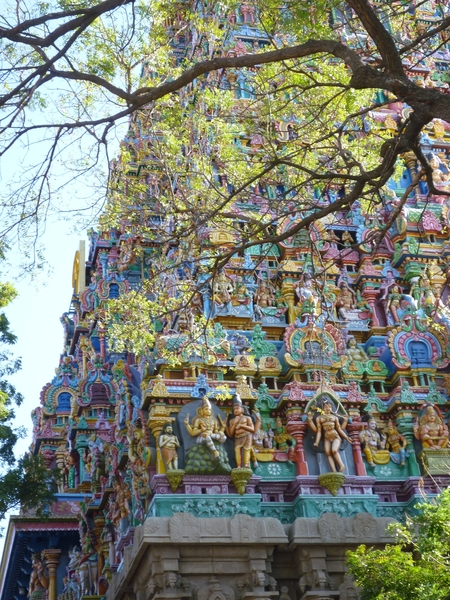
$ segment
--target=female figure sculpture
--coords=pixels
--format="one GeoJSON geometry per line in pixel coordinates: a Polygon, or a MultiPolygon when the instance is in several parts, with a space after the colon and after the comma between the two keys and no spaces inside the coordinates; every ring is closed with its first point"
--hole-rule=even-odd
{"type": "Polygon", "coordinates": [[[347,440],[351,444],[353,443],[347,435],[344,430],[347,424],[347,417],[345,417],[341,427],[339,417],[332,413],[332,403],[326,400],[323,405],[323,413],[318,416],[314,424],[313,413],[308,413],[308,425],[317,435],[313,446],[318,447],[321,440],[323,430],[324,446],[324,450],[332,471],[336,473],[338,467],[340,473],[345,472],[345,466],[339,454],[339,450],[343,439],[347,440]]]}

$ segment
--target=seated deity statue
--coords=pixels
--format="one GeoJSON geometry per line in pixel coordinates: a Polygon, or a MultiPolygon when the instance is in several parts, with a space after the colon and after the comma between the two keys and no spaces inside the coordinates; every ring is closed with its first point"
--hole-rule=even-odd
{"type": "Polygon", "coordinates": [[[399,464],[403,467],[405,465],[406,457],[410,455],[406,452],[406,447],[407,443],[406,439],[400,434],[393,421],[392,420],[388,422],[387,430],[385,430],[386,442],[386,449],[389,450],[391,459],[394,463],[399,464]]]}
{"type": "Polygon", "coordinates": [[[435,407],[428,405],[418,421],[414,426],[414,436],[421,441],[423,448],[427,449],[440,450],[447,448],[449,441],[449,431],[442,418],[438,413],[435,407]]]}
{"type": "Polygon", "coordinates": [[[388,463],[390,459],[390,454],[385,448],[386,444],[386,440],[383,434],[378,431],[377,424],[374,419],[370,419],[368,423],[368,428],[360,432],[360,438],[362,451],[370,466],[374,468],[376,464],[382,465],[388,463]]]}
{"type": "Polygon", "coordinates": [[[346,282],[343,280],[339,286],[339,292],[336,299],[336,304],[335,304],[339,318],[346,319],[346,313],[356,310],[356,295],[346,282]]]}
{"type": "Polygon", "coordinates": [[[367,355],[357,344],[355,338],[351,338],[348,343],[347,354],[352,362],[355,361],[361,362],[365,362],[369,360],[367,355]]]}
{"type": "Polygon", "coordinates": [[[186,417],[184,421],[186,428],[190,435],[197,438],[197,444],[205,444],[215,457],[219,459],[219,453],[213,441],[223,444],[226,440],[225,432],[225,425],[220,417],[214,417],[211,405],[207,397],[203,397],[202,406],[197,409],[197,414],[193,419],[191,424],[189,421],[189,413],[186,417]]]}
{"type": "Polygon", "coordinates": [[[255,306],[257,306],[260,308],[266,308],[274,306],[275,294],[273,288],[266,281],[262,281],[255,292],[254,299],[255,306]]]}
{"type": "Polygon", "coordinates": [[[232,281],[227,276],[224,272],[221,272],[214,283],[213,288],[214,295],[213,293],[214,302],[219,306],[226,305],[230,303],[232,299],[232,295],[234,292],[234,287],[232,281]]]}

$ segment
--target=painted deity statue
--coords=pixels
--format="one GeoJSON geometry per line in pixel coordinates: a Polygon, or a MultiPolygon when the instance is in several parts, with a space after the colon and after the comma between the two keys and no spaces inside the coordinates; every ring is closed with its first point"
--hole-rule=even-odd
{"type": "Polygon", "coordinates": [[[236,394],[233,401],[233,414],[228,416],[226,427],[226,432],[229,438],[234,439],[235,459],[238,468],[250,468],[250,462],[252,455],[254,440],[254,435],[258,428],[251,417],[246,411],[238,394],[236,394]]]}
{"type": "Polygon", "coordinates": [[[398,312],[401,306],[402,294],[400,289],[398,286],[394,285],[390,290],[386,304],[385,309],[386,315],[389,321],[393,324],[397,324],[400,320],[398,312]]]}
{"type": "Polygon", "coordinates": [[[343,280],[339,286],[339,292],[336,301],[336,306],[339,318],[346,319],[346,312],[355,310],[356,306],[356,295],[346,282],[343,280]]]}
{"type": "Polygon", "coordinates": [[[324,450],[328,460],[331,470],[336,473],[338,467],[340,472],[345,472],[345,466],[339,454],[339,450],[343,439],[347,440],[351,444],[351,440],[344,431],[348,420],[346,416],[341,427],[339,417],[332,412],[333,408],[331,402],[326,401],[323,405],[323,413],[316,418],[316,424],[314,422],[312,413],[308,413],[308,425],[317,435],[313,446],[318,447],[323,435],[324,441],[324,450]]]}
{"type": "Polygon", "coordinates": [[[177,451],[180,446],[180,443],[178,439],[173,433],[173,427],[168,423],[159,438],[159,445],[164,462],[167,470],[174,470],[178,469],[178,458],[177,451]]]}
{"type": "Polygon", "coordinates": [[[152,454],[151,448],[146,445],[145,436],[145,432],[139,419],[136,423],[129,428],[129,435],[127,436],[129,443],[128,455],[131,462],[140,467],[146,468],[151,464],[152,454]]]}
{"type": "Polygon", "coordinates": [[[376,421],[370,418],[367,429],[361,431],[359,438],[360,438],[362,451],[368,463],[371,467],[375,467],[376,464],[387,464],[390,459],[390,453],[385,449],[386,443],[386,439],[378,430],[376,421]]]}
{"type": "Polygon", "coordinates": [[[404,466],[408,454],[406,451],[406,447],[407,443],[405,438],[400,434],[393,421],[391,419],[388,423],[387,429],[385,430],[386,442],[386,448],[389,450],[391,459],[394,463],[404,466]]]}
{"type": "Polygon", "coordinates": [[[28,597],[32,600],[46,600],[47,596],[47,592],[49,585],[49,578],[48,573],[40,553],[35,553],[32,558],[32,571],[30,577],[28,597]]]}
{"type": "Polygon", "coordinates": [[[213,287],[214,297],[214,302],[220,306],[229,304],[231,302],[234,289],[232,282],[226,275],[225,272],[221,272],[214,283],[213,287]]]}
{"type": "Polygon", "coordinates": [[[368,359],[367,354],[360,348],[358,346],[355,338],[351,338],[348,343],[347,355],[352,363],[353,361],[366,362],[368,359]]]}
{"type": "Polygon", "coordinates": [[[184,421],[188,433],[192,436],[197,437],[197,444],[204,444],[209,448],[216,458],[219,458],[219,453],[213,442],[216,441],[222,445],[226,440],[225,432],[225,425],[219,416],[217,419],[213,416],[211,405],[207,397],[203,397],[202,406],[197,409],[197,414],[193,419],[190,425],[188,413],[184,421]]]}
{"type": "Polygon", "coordinates": [[[295,287],[295,291],[297,295],[300,308],[300,314],[307,313],[315,314],[316,312],[318,300],[318,295],[314,285],[311,273],[305,272],[299,282],[295,287]]]}
{"type": "Polygon", "coordinates": [[[440,450],[444,449],[448,446],[449,440],[449,431],[442,418],[433,406],[429,405],[418,421],[414,426],[414,436],[421,441],[423,448],[427,449],[440,450]]]}
{"type": "Polygon", "coordinates": [[[266,281],[262,281],[255,292],[254,297],[254,310],[256,318],[261,319],[265,313],[269,312],[270,314],[270,309],[273,309],[275,302],[275,292],[273,287],[266,281]]]}

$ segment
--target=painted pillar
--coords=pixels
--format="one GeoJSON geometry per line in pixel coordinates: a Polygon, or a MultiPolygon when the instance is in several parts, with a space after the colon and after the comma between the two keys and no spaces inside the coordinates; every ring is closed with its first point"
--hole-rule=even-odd
{"type": "Polygon", "coordinates": [[[49,585],[47,595],[48,600],[57,600],[57,590],[56,573],[60,558],[61,550],[59,549],[47,549],[42,552],[42,556],[45,558],[47,567],[49,572],[49,585]]]}
{"type": "Polygon", "coordinates": [[[301,419],[301,409],[297,407],[288,409],[286,413],[287,415],[286,429],[287,433],[295,439],[296,443],[295,451],[297,475],[309,475],[309,471],[305,456],[303,441],[306,430],[308,426],[306,422],[301,419]]]}
{"type": "Polygon", "coordinates": [[[347,430],[352,441],[352,448],[355,467],[355,472],[357,476],[367,476],[365,465],[363,461],[362,454],[361,445],[359,437],[361,431],[364,427],[364,423],[360,421],[354,421],[347,425],[347,430]]]}

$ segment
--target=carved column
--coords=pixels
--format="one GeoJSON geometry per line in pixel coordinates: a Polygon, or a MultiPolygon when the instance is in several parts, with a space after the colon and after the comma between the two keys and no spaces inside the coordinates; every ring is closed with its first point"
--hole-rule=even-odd
{"type": "Polygon", "coordinates": [[[347,430],[352,441],[352,448],[355,467],[355,472],[357,476],[367,476],[365,465],[363,461],[362,454],[361,445],[359,437],[360,432],[364,427],[364,423],[356,421],[351,422],[353,423],[347,425],[347,430]]]}
{"type": "Polygon", "coordinates": [[[372,309],[372,325],[375,327],[379,327],[379,323],[378,318],[376,313],[375,302],[380,290],[370,287],[364,287],[362,294],[364,298],[372,309]]]}
{"type": "Polygon", "coordinates": [[[75,446],[77,451],[79,455],[79,485],[86,481],[85,478],[85,464],[84,459],[85,449],[87,446],[87,442],[86,435],[82,434],[77,437],[75,446]]]}
{"type": "Polygon", "coordinates": [[[297,475],[309,475],[309,471],[305,456],[303,441],[306,430],[308,426],[306,422],[302,421],[301,416],[301,408],[292,408],[287,410],[287,416],[286,431],[295,439],[296,443],[295,451],[297,475]]]}
{"type": "Polygon", "coordinates": [[[104,326],[100,326],[99,324],[98,331],[100,343],[100,355],[101,355],[104,360],[106,356],[106,343],[105,345],[106,330],[104,326]]]}
{"type": "Polygon", "coordinates": [[[42,551],[42,555],[45,559],[49,574],[49,581],[48,594],[47,596],[48,600],[57,600],[57,594],[56,571],[59,563],[61,551],[60,549],[50,549],[42,551]]]}

